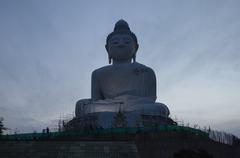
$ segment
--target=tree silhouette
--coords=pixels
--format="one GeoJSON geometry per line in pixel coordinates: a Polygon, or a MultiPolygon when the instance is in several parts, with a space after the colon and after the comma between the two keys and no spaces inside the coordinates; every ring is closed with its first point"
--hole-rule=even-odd
{"type": "Polygon", "coordinates": [[[118,112],[115,116],[112,124],[112,127],[116,128],[127,127],[127,123],[126,118],[124,115],[124,114],[121,110],[120,108],[118,112]]]}
{"type": "Polygon", "coordinates": [[[3,133],[4,128],[5,130],[3,123],[3,119],[4,118],[0,117],[0,135],[4,134],[3,133]]]}

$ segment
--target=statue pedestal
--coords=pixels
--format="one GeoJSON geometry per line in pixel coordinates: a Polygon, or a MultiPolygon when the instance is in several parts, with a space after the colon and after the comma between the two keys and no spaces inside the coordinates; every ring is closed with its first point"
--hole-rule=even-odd
{"type": "Polygon", "coordinates": [[[124,121],[126,122],[126,126],[124,127],[137,127],[150,126],[158,124],[175,124],[175,123],[172,119],[168,117],[164,117],[160,115],[145,113],[141,111],[132,111],[130,112],[121,112],[124,117],[124,119],[119,118],[118,120],[117,116],[119,115],[119,112],[106,112],[94,113],[97,119],[97,125],[103,128],[120,127],[124,123],[118,122],[120,121],[124,121]],[[117,126],[116,125],[116,121],[121,125],[117,126]]]}
{"type": "Polygon", "coordinates": [[[129,104],[132,102],[120,102],[121,104],[115,100],[112,104],[106,101],[93,102],[87,105],[76,105],[83,111],[79,111],[79,115],[67,124],[69,124],[69,129],[98,128],[107,128],[130,127],[139,127],[151,125],[162,124],[176,124],[173,120],[168,117],[169,113],[167,106],[161,103],[150,103],[140,104],[140,102],[137,104],[129,104]]]}
{"type": "Polygon", "coordinates": [[[84,100],[80,100],[76,105],[76,116],[80,122],[81,126],[85,123],[87,127],[90,121],[93,123],[92,127],[100,127],[104,128],[119,127],[134,127],[143,126],[143,123],[149,122],[148,123],[152,122],[156,124],[170,124],[174,121],[169,121],[169,113],[170,113],[168,108],[165,104],[161,103],[154,103],[151,99],[144,97],[140,97],[128,95],[124,95],[111,99],[93,101],[90,99],[84,100]]]}

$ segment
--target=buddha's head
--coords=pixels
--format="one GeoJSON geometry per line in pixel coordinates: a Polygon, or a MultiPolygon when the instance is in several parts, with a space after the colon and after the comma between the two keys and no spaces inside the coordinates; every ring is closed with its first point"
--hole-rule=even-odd
{"type": "Polygon", "coordinates": [[[138,49],[138,44],[136,35],[132,32],[131,31],[129,27],[127,22],[123,20],[120,20],[115,24],[114,31],[107,36],[106,44],[105,46],[108,53],[109,58],[109,62],[110,64],[112,59],[117,61],[124,60],[134,59],[133,60],[134,63],[136,58],[136,53],[138,49]]]}

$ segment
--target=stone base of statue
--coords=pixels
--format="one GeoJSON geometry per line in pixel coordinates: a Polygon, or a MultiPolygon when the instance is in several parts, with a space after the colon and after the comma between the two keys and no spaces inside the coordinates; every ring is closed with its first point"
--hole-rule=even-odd
{"type": "Polygon", "coordinates": [[[98,117],[97,124],[98,126],[104,128],[109,128],[114,127],[112,128],[127,127],[135,127],[150,126],[158,124],[175,124],[175,123],[172,119],[168,117],[164,117],[160,115],[155,114],[145,113],[141,111],[132,111],[128,112],[121,111],[117,112],[104,112],[94,113],[94,115],[98,117]]]}
{"type": "Polygon", "coordinates": [[[124,127],[138,127],[150,125],[161,124],[176,124],[172,119],[168,117],[169,115],[169,111],[168,107],[164,104],[160,103],[155,103],[148,99],[148,98],[125,95],[126,96],[115,97],[117,98],[95,101],[90,100],[92,99],[84,100],[80,100],[76,105],[76,112],[75,110],[76,117],[67,124],[69,125],[68,129],[99,128],[124,127]]]}
{"type": "Polygon", "coordinates": [[[100,127],[98,124],[98,119],[97,115],[96,115],[92,113],[93,114],[88,114],[80,117],[79,115],[79,117],[75,117],[71,120],[65,124],[63,126],[65,131],[75,131],[85,129],[96,129],[100,127]]]}

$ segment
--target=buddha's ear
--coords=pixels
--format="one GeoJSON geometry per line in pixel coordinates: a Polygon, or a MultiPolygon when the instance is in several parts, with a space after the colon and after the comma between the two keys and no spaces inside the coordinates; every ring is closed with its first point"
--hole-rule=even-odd
{"type": "Polygon", "coordinates": [[[109,64],[111,64],[112,59],[110,55],[108,53],[109,64]]]}
{"type": "Polygon", "coordinates": [[[108,55],[109,64],[111,64],[111,61],[112,59],[109,53],[108,52],[108,44],[106,44],[105,47],[107,51],[108,55]]]}
{"type": "Polygon", "coordinates": [[[107,51],[108,53],[108,45],[106,43],[105,48],[107,51]]]}
{"type": "Polygon", "coordinates": [[[132,56],[133,62],[136,62],[136,54],[139,47],[138,43],[137,45],[136,43],[135,50],[133,57],[132,56]]]}
{"type": "MultiPolygon", "coordinates": [[[[136,48],[135,52],[137,52],[137,51],[139,47],[139,45],[137,43],[136,45],[135,49],[136,48]]],[[[136,54],[137,53],[135,53],[135,54],[136,54]]]]}
{"type": "Polygon", "coordinates": [[[134,63],[135,61],[136,63],[136,53],[135,53],[132,58],[134,63]]]}

